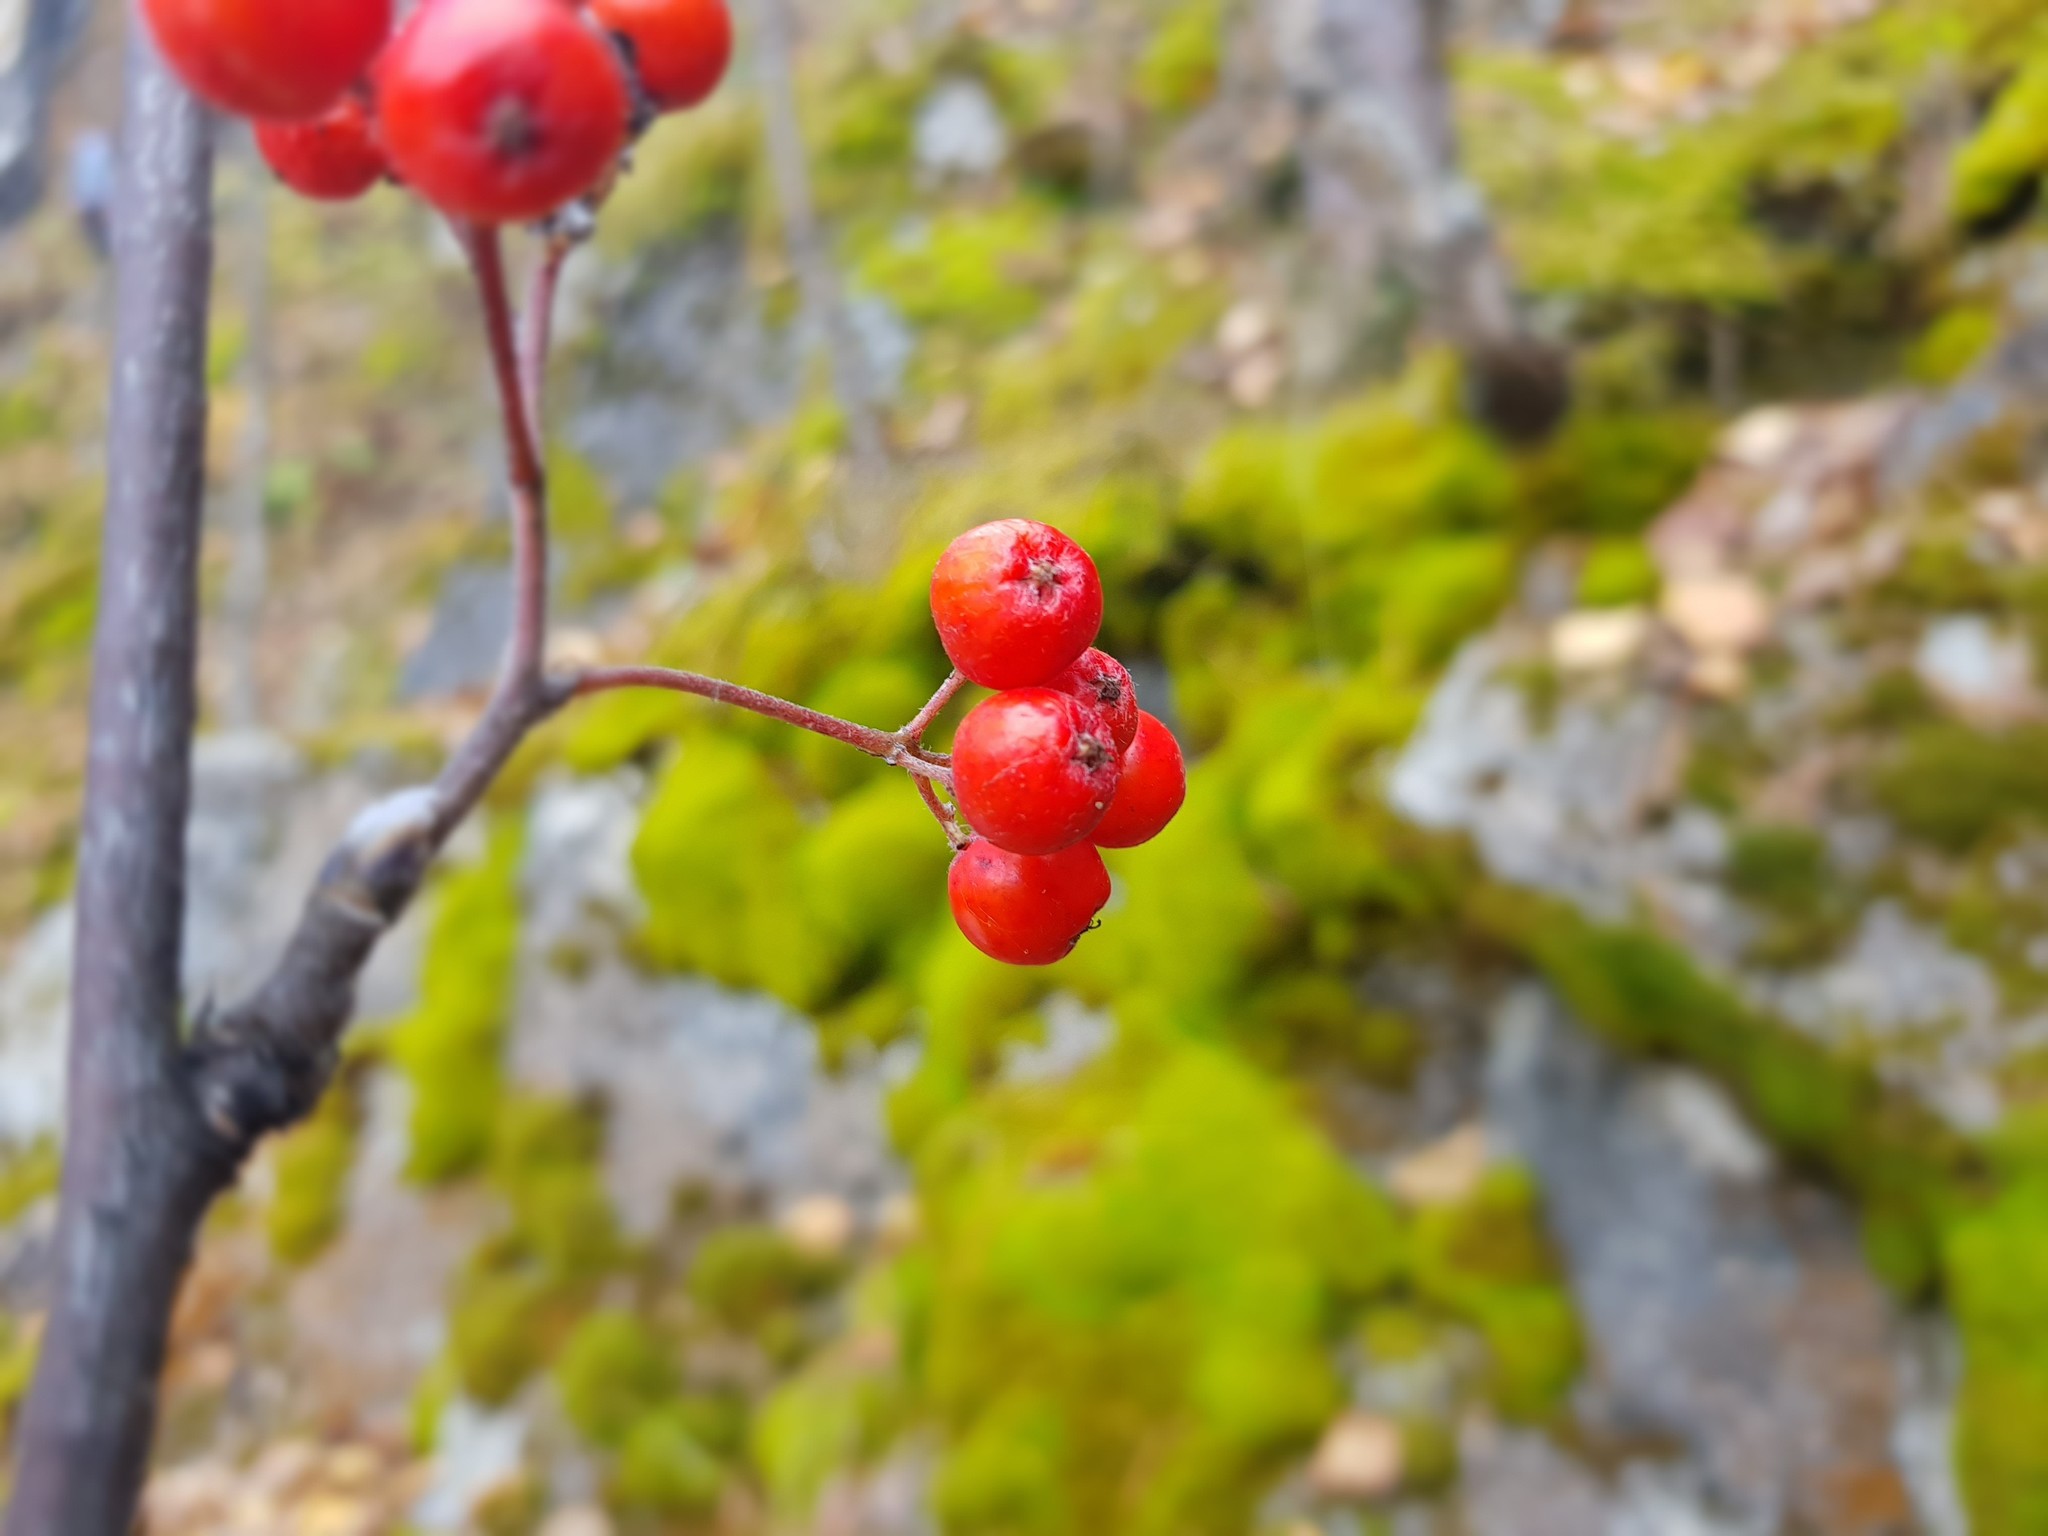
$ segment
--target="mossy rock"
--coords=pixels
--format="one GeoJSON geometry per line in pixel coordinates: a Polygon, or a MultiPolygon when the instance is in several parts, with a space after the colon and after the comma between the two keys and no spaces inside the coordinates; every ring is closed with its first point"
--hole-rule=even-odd
{"type": "Polygon", "coordinates": [[[603,1310],[582,1319],[567,1339],[553,1368],[564,1411],[574,1428],[593,1446],[611,1450],[622,1446],[638,1421],[677,1394],[680,1379],[674,1357],[660,1338],[634,1314],[617,1310],[603,1310]]]}
{"type": "Polygon", "coordinates": [[[1497,1166],[1487,1171],[1476,1191],[1457,1205],[1427,1209],[1417,1217],[1413,1239],[1413,1272],[1418,1293],[1478,1328],[1490,1349],[1495,1400],[1505,1414],[1527,1420],[1542,1420],[1557,1411],[1580,1367],[1584,1349],[1576,1317],[1540,1217],[1537,1193],[1526,1172],[1510,1166],[1497,1166]]]}
{"type": "Polygon", "coordinates": [[[728,1473],[693,1434],[688,1416],[674,1409],[658,1409],[637,1419],[629,1430],[613,1470],[608,1491],[610,1501],[625,1512],[683,1520],[705,1517],[716,1510],[728,1473]]]}
{"type": "Polygon", "coordinates": [[[1908,834],[1952,853],[1966,853],[2002,830],[2037,822],[2048,810],[2048,727],[2026,725],[2003,732],[1980,732],[1960,725],[1936,724],[1912,731],[1878,770],[1873,787],[1878,804],[1908,834]]]}
{"type": "Polygon", "coordinates": [[[477,1168],[488,1154],[502,1091],[501,1049],[511,1009],[520,920],[518,881],[523,828],[515,818],[504,818],[491,826],[485,858],[444,878],[434,889],[419,1005],[388,1032],[391,1058],[413,1087],[408,1175],[427,1182],[446,1180],[477,1168]]]}
{"type": "Polygon", "coordinates": [[[1607,538],[1596,541],[1588,550],[1580,571],[1577,599],[1580,606],[1593,609],[1627,607],[1654,602],[1662,582],[1655,561],[1642,541],[1630,538],[1607,538]]]}
{"type": "Polygon", "coordinates": [[[1951,204],[1956,220],[1970,227],[1998,227],[2028,205],[2041,174],[2048,169],[2048,57],[2036,57],[2028,63],[2002,91],[1983,125],[1956,157],[1951,170],[1951,204]]]}
{"type": "Polygon", "coordinates": [[[894,303],[914,324],[953,328],[974,340],[991,341],[1012,333],[1034,321],[1043,306],[1050,279],[1059,275],[1066,259],[1058,216],[1050,209],[1029,199],[1016,199],[993,208],[949,210],[900,233],[868,253],[858,267],[859,280],[894,303]]]}
{"type": "Polygon", "coordinates": [[[1182,117],[1207,103],[1217,89],[1221,76],[1228,9],[1227,0],[1178,0],[1152,34],[1138,60],[1133,82],[1133,94],[1148,110],[1163,117],[1182,117]]]}
{"type": "Polygon", "coordinates": [[[1989,1536],[2013,1536],[2048,1527],[2048,1472],[2031,1429],[2048,1415],[2048,1331],[2038,1301],[2048,1283],[2048,1187],[2035,1176],[1957,1222],[1945,1245],[1943,1271],[1963,1343],[1965,1371],[1958,1397],[1954,1452],[1972,1528],[1989,1536]]]}
{"type": "Polygon", "coordinates": [[[926,1139],[918,1159],[932,1265],[923,1385],[950,1438],[934,1499],[959,1531],[1242,1531],[1267,1478],[1311,1441],[1340,1396],[1329,1353],[1345,1308],[1386,1288],[1403,1265],[1401,1231],[1389,1206],[1351,1173],[1279,1088],[1231,1054],[1150,1029],[1060,1084],[985,1091],[926,1139]],[[1142,1445],[1153,1475],[1133,1481],[1126,1471],[1142,1445]]]}
{"type": "Polygon", "coordinates": [[[275,1150],[275,1183],[265,1222],[273,1255],[292,1267],[310,1263],[339,1235],[346,1223],[348,1179],[354,1163],[361,1108],[354,1082],[346,1076],[331,1086],[312,1117],[282,1138],[275,1150]]]}
{"type": "Polygon", "coordinates": [[[760,1331],[779,1315],[803,1306],[823,1295],[839,1277],[838,1265],[805,1252],[772,1227],[744,1225],[722,1228],[705,1239],[692,1261],[688,1283],[689,1296],[706,1317],[727,1330],[744,1335],[760,1331]]]}

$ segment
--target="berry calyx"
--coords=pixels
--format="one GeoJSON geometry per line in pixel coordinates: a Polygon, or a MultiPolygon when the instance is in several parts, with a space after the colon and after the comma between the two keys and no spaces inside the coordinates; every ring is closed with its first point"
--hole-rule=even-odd
{"type": "Polygon", "coordinates": [[[1110,729],[1119,755],[1129,750],[1138,730],[1140,712],[1135,687],[1127,668],[1106,653],[1092,647],[1045,686],[1069,694],[1098,712],[1110,729]]]}
{"type": "Polygon", "coordinates": [[[962,934],[982,952],[1003,963],[1028,966],[1049,965],[1067,956],[1112,894],[1110,878],[1099,853],[1086,842],[1048,856],[1020,856],[977,838],[956,856],[948,877],[949,903],[962,934]]]}
{"type": "Polygon", "coordinates": [[[391,32],[392,0],[143,0],[142,8],[166,62],[190,90],[214,106],[230,113],[259,119],[304,120],[332,108],[366,70],[391,32]]]}
{"type": "Polygon", "coordinates": [[[1156,838],[1176,816],[1186,799],[1186,773],[1183,753],[1171,732],[1153,715],[1141,712],[1135,740],[1123,759],[1118,789],[1109,807],[1089,837],[1096,846],[1115,848],[1135,847],[1156,838]]]}
{"type": "Polygon", "coordinates": [[[259,122],[255,128],[255,141],[266,162],[283,184],[309,199],[344,202],[366,193],[386,174],[383,152],[377,144],[367,110],[359,99],[350,95],[321,118],[303,122],[259,122]]]}
{"type": "Polygon", "coordinates": [[[957,538],[940,559],[932,583],[932,609],[941,640],[954,665],[973,682],[998,690],[1045,684],[1091,646],[1101,625],[1104,596],[1093,560],[1072,539],[1045,524],[1009,518],[977,527],[957,538]]]}
{"type": "Polygon", "coordinates": [[[1002,693],[977,705],[961,723],[954,740],[953,769],[956,798],[961,812],[983,838],[1012,853],[1047,855],[1082,841],[1101,819],[1117,791],[1120,763],[1109,728],[1099,714],[1070,696],[1048,688],[1026,688],[1002,693]]]}
{"type": "Polygon", "coordinates": [[[376,70],[377,110],[383,143],[396,174],[447,214],[489,225],[538,218],[598,186],[613,167],[626,141],[632,102],[614,47],[563,0],[424,0],[393,40],[376,70]]]}
{"type": "Polygon", "coordinates": [[[660,111],[671,112],[694,107],[710,96],[726,73],[733,52],[733,24],[726,0],[590,0],[590,11],[598,22],[628,43],[634,68],[646,96],[660,111]]]}

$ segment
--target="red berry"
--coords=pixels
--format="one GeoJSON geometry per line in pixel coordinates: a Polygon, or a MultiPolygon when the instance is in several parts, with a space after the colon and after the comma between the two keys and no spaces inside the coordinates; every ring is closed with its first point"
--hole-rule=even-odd
{"type": "Polygon", "coordinates": [[[299,119],[314,118],[333,106],[367,69],[391,31],[392,0],[143,0],[143,9],[161,52],[176,74],[196,94],[224,111],[254,118],[299,119]]]}
{"type": "Polygon", "coordinates": [[[1141,712],[1135,741],[1123,759],[1119,787],[1108,810],[1090,836],[1096,846],[1116,848],[1134,847],[1156,838],[1177,815],[1186,798],[1186,773],[1183,755],[1177,741],[1163,723],[1153,715],[1141,712]]]}
{"type": "Polygon", "coordinates": [[[377,108],[383,143],[397,174],[443,212],[483,224],[536,219],[597,186],[614,164],[625,143],[632,103],[614,47],[563,0],[424,0],[392,42],[376,71],[377,108]]]}
{"type": "Polygon", "coordinates": [[[374,136],[368,113],[360,100],[350,95],[322,118],[306,122],[259,122],[254,129],[259,150],[281,182],[303,196],[314,200],[347,201],[369,191],[385,175],[385,160],[374,136]]]}
{"type": "Polygon", "coordinates": [[[1044,687],[1004,692],[977,705],[961,723],[954,740],[953,769],[956,796],[961,812],[983,838],[1010,852],[1031,855],[1047,855],[1085,839],[1114,799],[1120,762],[1109,730],[1099,714],[1071,697],[1044,687]]]}
{"type": "Polygon", "coordinates": [[[972,681],[990,688],[1019,688],[1046,683],[1090,647],[1100,627],[1103,603],[1101,584],[1092,560],[1071,538],[1041,523],[1012,519],[985,524],[956,538],[937,564],[932,587],[932,610],[945,649],[956,667],[972,681]]]}
{"type": "Polygon", "coordinates": [[[1067,956],[1112,894],[1109,876],[1099,853],[1085,842],[1049,856],[1025,856],[1007,852],[979,838],[956,856],[949,875],[949,896],[954,916],[963,934],[983,953],[1012,965],[1047,965],[1067,956]]]}
{"type": "Polygon", "coordinates": [[[1127,668],[1106,653],[1092,647],[1045,686],[1070,695],[1097,711],[1111,730],[1119,756],[1128,751],[1136,735],[1140,716],[1135,687],[1127,668]]]}
{"type": "Polygon", "coordinates": [[[733,24],[726,0],[591,0],[590,8],[597,21],[630,43],[633,62],[643,89],[656,106],[667,112],[698,106],[716,88],[728,68],[733,49],[733,24]]]}

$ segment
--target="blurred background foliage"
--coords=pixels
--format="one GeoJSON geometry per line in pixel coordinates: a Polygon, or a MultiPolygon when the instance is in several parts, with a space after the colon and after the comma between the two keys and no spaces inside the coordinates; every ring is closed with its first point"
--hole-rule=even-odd
{"type": "MultiPolygon", "coordinates": [[[[882,0],[812,16],[801,60],[802,120],[820,207],[861,326],[884,331],[894,458],[881,487],[855,472],[827,370],[797,347],[803,308],[747,82],[646,140],[573,293],[551,464],[570,645],[714,673],[876,725],[908,718],[944,674],[924,590],[937,550],[975,521],[1024,514],[1065,528],[1095,554],[1109,595],[1105,636],[1195,756],[1187,813],[1157,844],[1111,857],[1118,893],[1101,930],[1049,971],[1008,971],[973,952],[944,912],[945,844],[906,785],[842,748],[688,700],[616,694],[570,712],[533,741],[421,914],[417,985],[405,1008],[365,1024],[337,1092],[277,1153],[211,1241],[246,1254],[236,1296],[276,1296],[348,1240],[379,1080],[404,1082],[403,1176],[469,1215],[397,1460],[425,1465],[461,1416],[545,1399],[620,1531],[832,1530],[845,1489],[907,1458],[949,1536],[1455,1530],[1455,1500],[1475,1418],[1584,1440],[1571,1400],[1589,1349],[1537,1176],[1504,1151],[1424,1199],[1403,1193],[1402,1161],[1473,1110],[1435,1085],[1473,1050],[1460,1007],[1372,985],[1389,971],[1427,971],[1469,991],[1538,974],[1614,1049],[1703,1071],[1793,1167],[1853,1202],[1869,1263],[1899,1307],[1943,1310],[1962,1338],[1953,1459],[1971,1529],[1993,1536],[2048,1530],[2048,1258],[2038,1045],[2000,1060],[2001,1113],[1965,1127],[1899,1089],[1918,1046],[1801,1032],[1643,905],[1593,918],[1397,812],[1385,786],[1461,647],[1562,584],[1561,612],[1647,616],[1682,575],[1649,537],[1758,402],[1949,387],[2040,318],[2036,184],[2048,160],[2048,21],[2018,0],[1900,0],[1880,5],[1570,7],[1547,46],[1473,18],[1454,57],[1463,152],[1542,330],[1572,354],[1575,409],[1546,443],[1509,449],[1473,415],[1467,369],[1391,280],[1357,350],[1326,378],[1288,368],[1289,327],[1318,280],[1301,200],[1302,130],[1261,91],[1258,7],[1213,0],[937,7],[882,0]],[[906,1193],[824,1237],[747,1202],[687,1189],[651,1236],[615,1210],[603,1099],[524,1081],[512,1052],[534,967],[574,980],[610,945],[637,969],[769,996],[807,1019],[829,1069],[886,1066],[886,1122],[906,1193]],[[632,782],[630,919],[532,953],[529,806],[564,780],[632,782]],[[1319,1505],[1288,1492],[1370,1377],[1421,1363],[1447,1385],[1374,1413],[1393,1438],[1394,1482],[1319,1505]],[[999,120],[1007,151],[977,170],[935,164],[920,129],[941,88],[971,90],[999,120]],[[689,451],[629,452],[705,405],[694,374],[759,367],[783,379],[689,451]],[[1103,1032],[1083,1059],[1034,1073],[1076,1016],[1103,1032]]],[[[225,262],[215,332],[217,478],[227,497],[256,388],[273,418],[259,490],[274,568],[260,651],[267,724],[324,774],[424,772],[470,705],[406,681],[454,575],[502,560],[481,369],[459,273],[414,209],[386,194],[348,211],[272,208],[269,313],[225,262]],[[243,368],[256,326],[271,383],[243,368]]],[[[2037,720],[1985,724],[1888,662],[1825,719],[1847,802],[1897,828],[1883,860],[1851,869],[1820,830],[1768,812],[1784,743],[1709,689],[1675,797],[1730,827],[1724,887],[1754,920],[1743,962],[1776,974],[1839,954],[1876,902],[1900,901],[1985,965],[2016,1009],[2041,998],[2038,897],[2001,873],[2048,808],[2037,720]]],[[[54,212],[16,231],[0,288],[0,933],[24,933],[67,894],[96,548],[100,287],[54,212]]],[[[1872,657],[1934,615],[1980,615],[2048,644],[2041,568],[1983,552],[1977,497],[2029,486],[2039,442],[1991,416],[1918,488],[1897,564],[1847,603],[1844,631],[1872,657]]],[[[224,1382],[175,1376],[167,1450],[255,1455],[224,1382]]],[[[568,1497],[531,1458],[461,1517],[488,1531],[536,1531],[568,1497]]],[[[46,1199],[56,1155],[37,1140],[0,1174],[0,1215],[46,1199]]],[[[1543,653],[1513,676],[1537,721],[1578,685],[1543,653]]],[[[35,1333],[30,1307],[0,1335],[0,1405],[18,1395],[35,1333]]],[[[1766,697],[1810,662],[1765,648],[1736,692],[1766,697]]],[[[1796,1511],[1761,1529],[1920,1530],[1796,1511]]],[[[249,165],[230,157],[223,206],[253,195],[249,165]]]]}

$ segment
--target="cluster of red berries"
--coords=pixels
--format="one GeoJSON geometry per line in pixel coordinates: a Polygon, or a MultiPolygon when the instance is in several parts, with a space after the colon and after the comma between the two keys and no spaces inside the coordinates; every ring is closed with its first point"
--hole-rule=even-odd
{"type": "Polygon", "coordinates": [[[390,175],[451,216],[484,225],[537,219],[607,186],[636,127],[652,114],[695,106],[711,93],[729,66],[733,37],[727,0],[420,0],[394,29],[394,0],[142,0],[160,50],[187,87],[217,108],[254,120],[259,149],[281,180],[308,198],[353,199],[390,175]]]}
{"type": "Polygon", "coordinates": [[[1103,616],[1103,590],[1091,558],[1071,538],[1042,523],[1006,519],[973,529],[955,541],[940,560],[932,584],[932,611],[946,651],[964,678],[999,692],[970,711],[956,733],[951,766],[956,802],[977,836],[957,855],[948,880],[952,911],[965,937],[993,958],[1019,965],[1050,964],[1068,954],[1110,897],[1110,880],[1098,849],[1133,847],[1155,838],[1179,812],[1187,791],[1181,748],[1161,721],[1140,709],[1129,672],[1115,659],[1093,647],[1103,616]]]}

